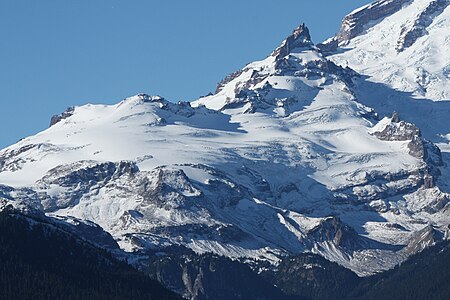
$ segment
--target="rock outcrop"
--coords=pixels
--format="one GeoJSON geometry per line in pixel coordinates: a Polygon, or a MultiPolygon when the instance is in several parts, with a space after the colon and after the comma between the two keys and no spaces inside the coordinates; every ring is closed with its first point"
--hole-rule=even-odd
{"type": "Polygon", "coordinates": [[[65,111],[60,114],[52,116],[50,123],[50,127],[56,124],[62,120],[66,119],[72,116],[75,110],[75,108],[74,107],[70,107],[65,110],[65,111]]]}
{"type": "Polygon", "coordinates": [[[317,46],[326,54],[335,51],[339,46],[344,46],[352,39],[364,33],[364,31],[373,26],[376,21],[391,15],[400,10],[403,6],[412,0],[380,0],[356,10],[345,17],[342,22],[340,30],[336,36],[318,45],[317,46]]]}
{"type": "Polygon", "coordinates": [[[277,60],[286,56],[294,50],[299,48],[310,47],[312,46],[311,37],[308,29],[304,23],[294,30],[292,34],[286,38],[283,42],[272,54],[277,60]]]}
{"type": "Polygon", "coordinates": [[[430,3],[425,10],[420,13],[412,23],[410,26],[403,27],[397,44],[396,51],[401,52],[413,45],[419,38],[427,34],[428,34],[427,28],[433,21],[435,17],[442,13],[445,9],[450,3],[448,0],[435,0],[430,3]]]}

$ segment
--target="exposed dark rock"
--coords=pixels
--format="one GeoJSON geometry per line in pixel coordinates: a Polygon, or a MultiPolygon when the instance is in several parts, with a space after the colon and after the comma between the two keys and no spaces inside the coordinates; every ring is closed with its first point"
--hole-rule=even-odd
{"type": "Polygon", "coordinates": [[[193,197],[197,197],[201,195],[201,192],[194,187],[187,176],[182,170],[160,167],[154,170],[150,180],[147,176],[143,176],[139,181],[137,185],[137,194],[143,197],[144,201],[143,205],[145,206],[147,202],[153,203],[162,208],[169,209],[185,207],[193,204],[189,200],[191,196],[186,196],[187,193],[193,197]]]}
{"type": "Polygon", "coordinates": [[[54,125],[64,119],[66,119],[72,116],[75,110],[75,108],[73,107],[68,107],[67,110],[62,113],[61,114],[52,116],[50,124],[50,127],[54,125]]]}
{"type": "Polygon", "coordinates": [[[443,164],[442,160],[442,156],[439,148],[431,142],[421,137],[421,133],[419,128],[413,124],[401,120],[398,113],[394,112],[389,123],[380,131],[375,132],[372,134],[381,140],[390,141],[409,141],[408,146],[409,154],[419,159],[421,159],[428,164],[430,174],[436,176],[441,175],[437,168],[443,164]]]}
{"type": "Polygon", "coordinates": [[[294,50],[298,48],[310,47],[312,46],[311,37],[308,29],[304,23],[294,30],[292,34],[286,38],[283,42],[272,54],[277,60],[286,56],[294,50]]]}
{"type": "Polygon", "coordinates": [[[398,113],[394,111],[392,117],[391,116],[391,121],[394,123],[398,123],[400,122],[400,118],[398,113]]]}
{"type": "Polygon", "coordinates": [[[438,242],[443,240],[443,233],[437,230],[430,225],[428,225],[423,229],[415,233],[413,238],[411,239],[409,243],[402,251],[409,256],[421,252],[425,249],[429,247],[433,246],[438,242]]]}
{"type": "Polygon", "coordinates": [[[386,141],[403,141],[412,140],[421,136],[420,129],[413,124],[405,122],[406,121],[401,121],[398,114],[394,112],[394,113],[391,119],[391,123],[387,124],[387,126],[381,131],[375,132],[374,134],[378,139],[386,141]]]}
{"type": "Polygon", "coordinates": [[[135,162],[127,161],[121,161],[115,164],[115,171],[113,175],[113,177],[119,177],[125,174],[132,175],[137,173],[138,171],[139,173],[139,169],[135,162]]]}
{"type": "Polygon", "coordinates": [[[132,162],[125,161],[117,163],[110,162],[100,163],[85,161],[81,161],[76,163],[67,165],[59,166],[49,170],[45,176],[40,181],[49,184],[57,184],[63,187],[68,187],[80,184],[89,184],[98,183],[106,180],[110,180],[113,176],[119,176],[125,174],[133,174],[139,171],[136,165],[132,162]]]}
{"type": "MultiPolygon", "coordinates": [[[[239,201],[245,198],[250,199],[254,198],[254,196],[245,186],[238,184],[235,178],[230,178],[228,174],[217,169],[201,164],[185,164],[185,165],[200,169],[214,177],[204,182],[195,182],[195,186],[198,186],[204,193],[206,197],[210,197],[215,199],[214,204],[218,205],[221,208],[237,205],[239,201]]],[[[264,185],[263,180],[258,174],[251,172],[253,171],[244,167],[239,172],[240,175],[247,176],[247,178],[256,184],[263,184],[262,189],[271,188],[264,185]]]]}
{"type": "Polygon", "coordinates": [[[20,169],[20,165],[24,162],[24,159],[16,157],[30,150],[35,148],[40,147],[40,145],[34,144],[31,144],[23,146],[16,150],[7,150],[3,152],[0,156],[0,172],[5,171],[7,167],[8,171],[15,171],[19,169],[20,169]]]}
{"type": "Polygon", "coordinates": [[[376,21],[391,15],[399,11],[403,6],[412,0],[379,0],[362,9],[358,10],[353,13],[348,15],[343,19],[339,33],[336,36],[321,44],[317,45],[318,48],[322,50],[325,55],[335,52],[339,46],[344,46],[352,39],[364,33],[368,29],[374,25],[376,21]]]}
{"type": "Polygon", "coordinates": [[[424,185],[423,185],[425,189],[433,188],[435,186],[435,182],[433,176],[432,176],[428,174],[427,173],[424,177],[424,185]]]}
{"type": "Polygon", "coordinates": [[[333,216],[321,221],[319,225],[318,225],[308,233],[308,238],[313,241],[317,243],[326,242],[332,242],[335,246],[351,252],[351,251],[363,248],[362,247],[362,241],[360,236],[348,225],[344,223],[337,217],[333,216]]]}
{"type": "Polygon", "coordinates": [[[425,159],[425,154],[424,143],[422,139],[417,135],[416,135],[412,137],[411,142],[408,143],[409,154],[417,158],[423,159],[424,157],[425,159]]]}
{"type": "MultiPolygon", "coordinates": [[[[255,88],[255,86],[267,79],[268,74],[254,69],[248,81],[237,83],[234,90],[235,96],[228,99],[222,110],[240,108],[246,105],[250,104],[245,113],[253,113],[256,111],[266,110],[271,108],[280,107],[284,108],[284,116],[287,116],[298,109],[298,103],[306,99],[299,99],[294,95],[283,98],[278,98],[270,96],[271,92],[274,88],[268,81],[261,87],[255,88]]],[[[275,76],[290,76],[301,77],[309,79],[315,79],[322,78],[330,82],[334,80],[342,82],[346,84],[348,93],[353,94],[353,78],[359,75],[349,68],[343,68],[328,60],[319,58],[312,61],[305,61],[293,55],[287,55],[276,60],[275,65],[275,76]]],[[[372,120],[373,116],[369,111],[365,117],[372,120]]]]}
{"type": "Polygon", "coordinates": [[[400,34],[400,37],[397,43],[396,50],[399,52],[401,52],[413,45],[419,38],[427,34],[428,34],[427,27],[433,22],[434,18],[441,14],[450,3],[448,0],[434,0],[428,5],[426,9],[419,14],[411,27],[403,27],[400,34]]]}
{"type": "Polygon", "coordinates": [[[341,28],[338,34],[337,33],[337,38],[339,45],[344,45],[353,38],[359,35],[369,28],[369,26],[373,26],[373,22],[386,17],[395,13],[401,9],[404,5],[412,0],[381,0],[375,2],[371,4],[367,7],[363,9],[359,10],[352,14],[347,15],[344,19],[342,23],[341,28]]]}
{"type": "Polygon", "coordinates": [[[240,70],[228,75],[219,83],[218,84],[216,89],[215,94],[219,93],[223,88],[224,86],[239,76],[243,73],[245,69],[244,70],[240,70]]]}
{"type": "Polygon", "coordinates": [[[105,185],[110,181],[124,175],[133,176],[140,171],[134,162],[123,161],[117,163],[109,162],[101,163],[89,161],[81,161],[75,163],[56,167],[48,171],[44,177],[37,182],[38,185],[45,186],[55,184],[66,188],[62,193],[56,196],[46,196],[41,200],[46,210],[50,211],[62,208],[66,208],[71,206],[77,204],[82,196],[90,191],[95,186],[99,187],[105,185]]]}
{"type": "Polygon", "coordinates": [[[320,43],[316,45],[323,55],[327,56],[334,53],[338,48],[339,47],[339,43],[336,37],[333,37],[328,40],[322,43],[320,43]]]}

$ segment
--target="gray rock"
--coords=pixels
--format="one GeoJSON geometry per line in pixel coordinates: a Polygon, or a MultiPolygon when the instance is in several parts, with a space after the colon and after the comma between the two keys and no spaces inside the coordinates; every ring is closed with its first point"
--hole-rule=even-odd
{"type": "Polygon", "coordinates": [[[426,227],[419,231],[415,233],[413,237],[410,241],[408,245],[401,251],[409,256],[418,253],[422,251],[426,248],[430,247],[434,245],[439,241],[442,241],[444,236],[442,232],[436,229],[432,225],[427,225],[426,227]]]}
{"type": "Polygon", "coordinates": [[[283,58],[293,51],[294,49],[306,47],[312,47],[311,37],[308,29],[304,23],[294,30],[292,34],[286,38],[283,42],[272,54],[277,59],[283,58]]]}
{"type": "Polygon", "coordinates": [[[241,75],[244,71],[245,70],[240,70],[228,75],[219,83],[218,84],[216,89],[215,94],[219,93],[223,88],[224,86],[233,80],[241,75]]]}
{"type": "Polygon", "coordinates": [[[415,157],[420,159],[424,159],[425,157],[425,153],[424,142],[420,137],[419,135],[414,135],[408,145],[409,153],[411,155],[415,157]]]}
{"type": "Polygon", "coordinates": [[[427,28],[433,21],[437,16],[441,14],[450,3],[448,0],[436,0],[431,2],[424,11],[418,15],[414,21],[413,25],[410,27],[403,27],[397,44],[396,49],[399,52],[401,52],[413,45],[419,38],[427,34],[428,34],[427,28]]]}
{"type": "Polygon", "coordinates": [[[424,177],[424,188],[429,189],[429,188],[433,188],[435,185],[434,179],[433,176],[432,176],[428,174],[427,173],[424,177]]]}
{"type": "Polygon", "coordinates": [[[69,107],[62,113],[61,114],[52,116],[50,123],[50,127],[56,124],[61,121],[61,120],[66,119],[72,116],[74,112],[74,107],[69,107]]]}
{"type": "Polygon", "coordinates": [[[320,222],[320,224],[318,225],[308,233],[309,240],[318,243],[326,242],[330,242],[347,253],[350,253],[356,250],[362,249],[366,247],[367,241],[360,237],[355,230],[348,225],[342,222],[339,217],[333,216],[320,222]]]}
{"type": "Polygon", "coordinates": [[[345,46],[351,39],[364,33],[369,28],[376,24],[376,21],[391,15],[399,11],[407,3],[411,2],[411,0],[380,0],[371,4],[365,8],[348,15],[343,19],[339,33],[333,38],[321,44],[317,45],[323,52],[326,55],[335,52],[339,46],[345,46]]]}
{"type": "Polygon", "coordinates": [[[337,38],[339,45],[345,45],[348,41],[364,32],[373,22],[386,17],[395,13],[401,9],[404,5],[412,0],[381,0],[375,2],[365,9],[359,10],[352,14],[347,15],[344,19],[339,33],[337,34],[337,38]]]}
{"type": "Polygon", "coordinates": [[[391,121],[394,123],[398,123],[400,122],[400,118],[398,113],[394,111],[393,116],[392,114],[391,121]]]}
{"type": "Polygon", "coordinates": [[[413,124],[402,121],[398,118],[398,114],[394,114],[392,118],[392,122],[385,127],[382,131],[376,132],[374,134],[378,139],[386,141],[403,141],[412,140],[417,137],[421,137],[420,129],[413,124]]]}

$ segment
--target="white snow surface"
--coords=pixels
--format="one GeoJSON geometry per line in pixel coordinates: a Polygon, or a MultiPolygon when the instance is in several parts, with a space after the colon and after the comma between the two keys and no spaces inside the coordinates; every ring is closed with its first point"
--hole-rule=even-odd
{"type": "MultiPolygon", "coordinates": [[[[443,12],[431,16],[432,21],[430,25],[426,26],[424,35],[418,38],[414,44],[403,51],[397,51],[398,45],[404,31],[413,27],[416,20],[434,0],[414,0],[405,5],[403,9],[373,24],[363,33],[352,39],[337,53],[329,58],[341,65],[348,66],[362,74],[370,76],[369,81],[386,85],[404,93],[410,93],[417,99],[423,98],[434,101],[450,100],[450,91],[448,87],[450,82],[450,53],[448,49],[450,45],[450,9],[448,5],[443,12]]],[[[370,10],[370,4],[360,10],[370,10]]]]}
{"type": "MultiPolygon", "coordinates": [[[[0,200],[31,203],[53,216],[72,216],[97,223],[113,236],[124,251],[131,252],[179,244],[200,252],[212,252],[234,258],[243,257],[266,260],[276,263],[281,255],[305,252],[316,252],[363,275],[389,268],[406,257],[392,248],[406,246],[416,232],[430,224],[438,228],[448,225],[447,194],[437,186],[430,189],[421,185],[427,161],[409,154],[408,141],[388,141],[377,138],[374,133],[383,129],[388,119],[378,121],[367,97],[361,101],[351,85],[327,60],[312,44],[312,46],[293,50],[281,63],[273,56],[248,65],[216,94],[188,103],[172,103],[158,96],[135,95],[115,105],[86,105],[75,108],[71,115],[42,132],[0,151],[0,200]],[[359,246],[351,249],[336,237],[338,231],[359,246]]],[[[444,26],[448,10],[435,20],[428,36],[417,42],[421,47],[410,48],[399,54],[393,53],[396,33],[405,19],[429,1],[416,0],[399,15],[390,17],[371,28],[368,33],[351,41],[346,52],[331,57],[335,62],[349,65],[357,71],[370,73],[372,82],[383,82],[396,88],[407,88],[414,60],[434,75],[449,55],[440,45],[450,30],[444,26]]],[[[432,84],[442,90],[428,89],[433,101],[447,96],[447,78],[443,77],[432,84]]]]}

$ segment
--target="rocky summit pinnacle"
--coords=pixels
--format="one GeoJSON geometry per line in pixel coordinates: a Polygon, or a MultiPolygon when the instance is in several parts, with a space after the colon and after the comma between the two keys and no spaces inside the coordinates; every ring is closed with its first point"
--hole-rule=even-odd
{"type": "MultiPolygon", "coordinates": [[[[161,268],[160,274],[172,274],[173,267],[181,260],[180,275],[165,284],[175,284],[180,293],[193,291],[192,286],[206,287],[220,271],[208,271],[197,276],[183,270],[195,270],[195,259],[181,257],[186,252],[222,256],[247,264],[248,269],[277,268],[282,260],[304,253],[314,253],[364,276],[393,268],[413,254],[450,237],[450,122],[448,116],[450,109],[450,5],[442,11],[433,0],[382,0],[353,11],[344,21],[342,34],[331,38],[337,48],[328,50],[312,43],[308,28],[302,23],[268,57],[248,64],[222,81],[215,93],[190,102],[173,103],[160,97],[141,94],[129,97],[116,104],[77,106],[53,118],[52,127],[0,151],[0,210],[8,204],[21,211],[38,211],[56,218],[61,223],[94,223],[112,237],[119,247],[111,250],[145,271],[153,267],[152,259],[179,257],[161,268]],[[407,48],[398,53],[399,38],[404,36],[407,48]],[[425,31],[416,31],[421,25],[425,31]]],[[[97,237],[80,226],[82,236],[97,237]]]]}
{"type": "Polygon", "coordinates": [[[290,53],[295,49],[300,48],[309,47],[312,45],[311,38],[308,27],[303,23],[293,31],[293,33],[285,39],[281,45],[271,54],[278,59],[286,56],[290,53]]]}

